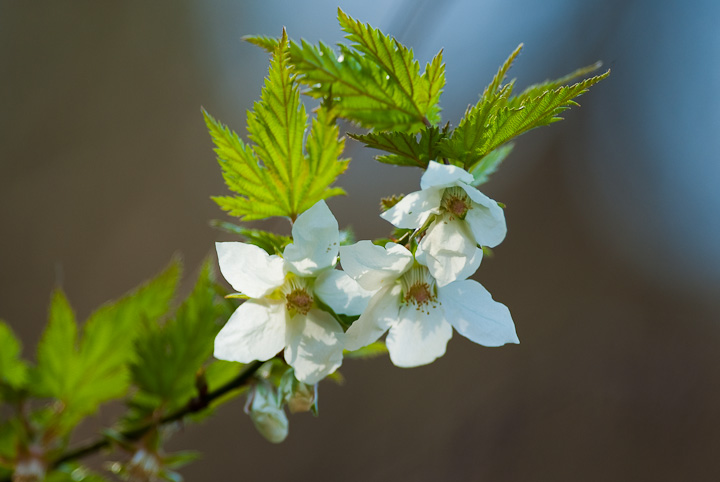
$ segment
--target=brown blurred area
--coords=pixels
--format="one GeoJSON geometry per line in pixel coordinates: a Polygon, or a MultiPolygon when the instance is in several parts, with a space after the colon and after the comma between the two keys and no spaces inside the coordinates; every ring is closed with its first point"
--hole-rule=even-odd
{"type": "MultiPolygon", "coordinates": [[[[204,457],[181,471],[188,481],[220,480],[275,481],[495,480],[500,481],[717,480],[720,448],[720,302],[711,287],[698,295],[657,283],[595,233],[603,229],[577,191],[590,172],[574,161],[593,155],[586,143],[590,112],[613,100],[603,83],[581,99],[583,107],[567,113],[567,121],[527,135],[483,191],[507,205],[508,238],[480,268],[475,278],[512,312],[522,344],[492,349],[476,346],[456,334],[445,356],[429,366],[409,370],[394,367],[386,357],[368,361],[347,360],[341,370],[347,381],[342,387],[326,381],[320,385],[320,417],[291,415],[289,439],[278,446],[266,442],[255,431],[239,400],[225,406],[214,419],[184,428],[172,438],[171,449],[199,449],[204,457]]],[[[0,316],[17,331],[30,358],[44,326],[50,291],[61,284],[80,318],[158,272],[176,252],[183,256],[188,284],[216,241],[229,237],[207,226],[210,219],[228,219],[208,197],[226,192],[200,112],[201,105],[240,133],[244,132],[244,112],[258,96],[267,67],[265,54],[239,40],[243,34],[277,34],[284,24],[294,39],[321,31],[293,33],[291,22],[299,5],[272,1],[265,8],[214,3],[217,12],[226,7],[235,17],[218,20],[190,2],[45,4],[9,2],[0,6],[0,274],[0,316]],[[210,35],[225,46],[235,70],[219,70],[210,35]]],[[[389,226],[376,216],[378,197],[416,190],[420,173],[373,163],[371,153],[348,140],[346,154],[354,159],[340,183],[351,195],[328,202],[342,226],[352,224],[359,239],[384,236],[389,226]]],[[[603,44],[594,44],[564,71],[532,73],[518,69],[521,86],[593,61],[603,44]]],[[[338,38],[334,5],[322,4],[316,7],[319,22],[338,38]]],[[[497,52],[472,90],[478,94],[510,49],[497,52]]],[[[424,25],[432,11],[420,11],[425,17],[397,25],[424,25]]],[[[366,17],[347,6],[348,13],[374,23],[375,17],[366,17]]],[[[282,221],[265,224],[269,229],[288,229],[282,221]]],[[[453,121],[462,113],[453,111],[446,118],[453,121]]],[[[641,230],[644,218],[632,221],[641,230]]]]}

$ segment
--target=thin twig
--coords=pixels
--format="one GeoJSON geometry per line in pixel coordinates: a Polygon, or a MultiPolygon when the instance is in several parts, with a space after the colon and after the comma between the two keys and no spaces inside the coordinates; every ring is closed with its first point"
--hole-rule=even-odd
{"type": "MultiPolygon", "coordinates": [[[[194,397],[187,402],[184,407],[161,418],[159,422],[153,422],[133,430],[129,430],[121,433],[122,438],[130,441],[139,439],[155,427],[177,421],[188,415],[202,411],[213,401],[236,389],[244,386],[264,362],[256,361],[245,367],[243,371],[236,377],[224,385],[210,392],[194,397]]],[[[57,467],[62,463],[81,458],[96,452],[111,445],[111,440],[105,436],[96,440],[82,445],[64,454],[53,463],[53,467],[57,467]]]]}

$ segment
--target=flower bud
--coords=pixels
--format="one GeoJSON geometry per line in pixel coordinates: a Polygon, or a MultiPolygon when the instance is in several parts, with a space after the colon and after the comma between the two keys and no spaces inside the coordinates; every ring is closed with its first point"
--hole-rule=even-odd
{"type": "Polygon", "coordinates": [[[289,432],[288,420],[282,406],[282,402],[279,398],[277,392],[269,385],[261,383],[254,388],[250,405],[249,414],[257,430],[269,441],[273,443],[279,443],[285,440],[289,432]]]}

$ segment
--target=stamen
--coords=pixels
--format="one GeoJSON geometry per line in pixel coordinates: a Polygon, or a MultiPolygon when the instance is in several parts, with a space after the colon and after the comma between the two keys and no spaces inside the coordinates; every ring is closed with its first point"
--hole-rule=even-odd
{"type": "Polygon", "coordinates": [[[472,203],[463,189],[457,186],[453,186],[445,189],[441,202],[441,207],[450,214],[451,218],[455,218],[464,219],[468,210],[472,208],[472,203]]]}
{"type": "Polygon", "coordinates": [[[291,313],[295,312],[306,315],[312,307],[314,300],[310,292],[307,281],[303,278],[292,275],[287,278],[281,290],[285,297],[286,301],[286,309],[291,313]]]}
{"type": "Polygon", "coordinates": [[[427,267],[417,264],[405,273],[401,279],[403,298],[404,304],[414,304],[417,310],[422,312],[429,313],[430,308],[436,308],[438,304],[436,293],[435,280],[429,273],[427,267]]]}

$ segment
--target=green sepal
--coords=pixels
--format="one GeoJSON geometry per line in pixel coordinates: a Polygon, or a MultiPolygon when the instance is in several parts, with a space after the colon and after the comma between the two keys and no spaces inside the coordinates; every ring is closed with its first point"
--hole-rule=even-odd
{"type": "Polygon", "coordinates": [[[373,358],[387,354],[388,350],[386,345],[382,340],[378,340],[357,350],[351,351],[344,350],[344,358],[363,358],[361,359],[373,358]]]}

